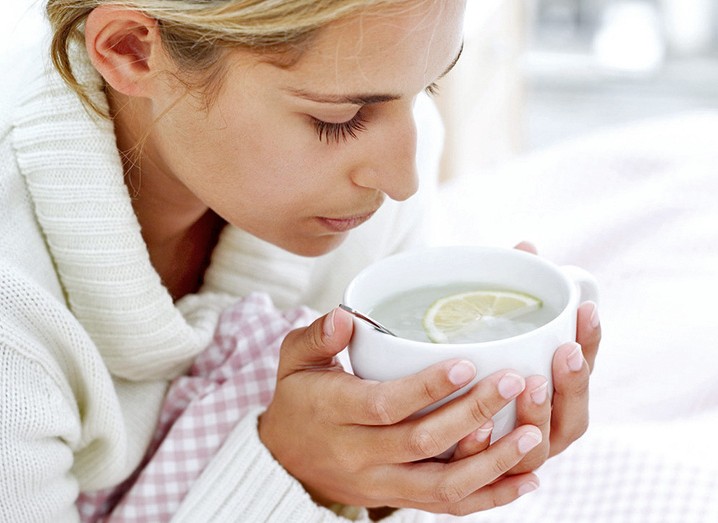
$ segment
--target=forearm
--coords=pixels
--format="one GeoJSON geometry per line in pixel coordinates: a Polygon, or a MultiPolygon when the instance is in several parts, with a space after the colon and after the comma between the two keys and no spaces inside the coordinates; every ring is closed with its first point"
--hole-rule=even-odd
{"type": "MultiPolygon", "coordinates": [[[[300,483],[286,472],[259,440],[257,429],[257,417],[263,408],[253,410],[237,424],[182,502],[173,520],[179,522],[209,521],[231,521],[239,519],[250,521],[337,522],[345,520],[326,508],[317,505],[305,491],[300,483]]],[[[366,510],[361,509],[356,520],[368,520],[366,510]]]]}
{"type": "MultiPolygon", "coordinates": [[[[339,513],[316,504],[298,481],[293,477],[275,460],[259,438],[257,430],[257,418],[263,409],[257,407],[239,422],[183,500],[172,521],[176,522],[215,521],[251,521],[280,522],[289,521],[301,523],[336,522],[351,520],[365,522],[371,521],[369,512],[365,508],[349,507],[332,507],[339,513]]],[[[432,517],[425,513],[401,509],[382,521],[405,522],[431,521],[432,517]]]]}
{"type": "Polygon", "coordinates": [[[55,385],[40,366],[12,349],[4,348],[0,341],[0,359],[2,366],[0,378],[0,469],[2,476],[0,483],[0,521],[51,521],[60,523],[80,521],[74,502],[78,493],[78,482],[72,473],[73,454],[68,444],[77,428],[76,419],[68,405],[59,400],[55,385]]]}

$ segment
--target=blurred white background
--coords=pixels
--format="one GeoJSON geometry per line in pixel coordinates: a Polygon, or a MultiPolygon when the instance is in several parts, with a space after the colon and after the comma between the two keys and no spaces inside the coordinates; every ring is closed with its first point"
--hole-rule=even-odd
{"type": "Polygon", "coordinates": [[[533,0],[532,5],[532,38],[526,57],[525,71],[530,94],[526,113],[528,147],[539,147],[592,128],[699,108],[718,106],[718,38],[718,4],[713,0],[533,0]]]}
{"type": "Polygon", "coordinates": [[[450,176],[490,168],[517,155],[603,128],[652,117],[668,115],[692,109],[718,107],[718,1],[708,0],[468,0],[466,54],[444,87],[447,95],[440,100],[448,121],[451,138],[445,161],[445,175],[450,176]]]}
{"type": "Polygon", "coordinates": [[[44,4],[43,0],[4,0],[0,9],[0,50],[3,54],[18,48],[22,48],[31,44],[46,35],[46,26],[43,13],[44,4]]]}
{"type": "MultiPolygon", "coordinates": [[[[718,9],[716,0],[468,0],[465,53],[455,71],[442,83],[442,95],[438,100],[445,118],[449,139],[444,162],[444,176],[448,178],[489,168],[523,153],[611,125],[698,108],[718,106],[718,9]]],[[[31,42],[45,33],[42,0],[4,0],[0,22],[0,47],[3,53],[31,42]]]]}

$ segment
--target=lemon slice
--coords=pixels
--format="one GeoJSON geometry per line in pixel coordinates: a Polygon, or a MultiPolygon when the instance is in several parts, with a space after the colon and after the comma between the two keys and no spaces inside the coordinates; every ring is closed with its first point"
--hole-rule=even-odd
{"type": "Polygon", "coordinates": [[[431,341],[438,343],[449,343],[456,335],[471,329],[480,328],[480,323],[490,318],[500,318],[511,319],[539,309],[542,305],[542,301],[534,296],[519,292],[503,290],[478,290],[456,294],[439,299],[430,306],[423,319],[424,330],[431,341]]]}

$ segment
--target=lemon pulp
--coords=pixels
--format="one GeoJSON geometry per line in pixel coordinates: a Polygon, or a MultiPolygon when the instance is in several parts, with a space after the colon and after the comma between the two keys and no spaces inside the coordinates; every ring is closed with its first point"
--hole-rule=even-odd
{"type": "Polygon", "coordinates": [[[481,328],[481,324],[491,318],[513,319],[538,309],[542,307],[542,301],[534,296],[516,291],[504,290],[475,290],[477,291],[464,292],[444,297],[434,302],[427,310],[423,320],[423,327],[430,340],[436,343],[449,343],[460,334],[464,334],[468,331],[481,328]]]}

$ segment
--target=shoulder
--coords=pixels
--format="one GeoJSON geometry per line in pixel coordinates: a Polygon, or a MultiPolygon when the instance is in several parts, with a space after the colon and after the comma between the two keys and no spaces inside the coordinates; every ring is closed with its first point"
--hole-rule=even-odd
{"type": "Polygon", "coordinates": [[[23,268],[18,266],[8,259],[0,258],[0,340],[0,346],[7,350],[12,350],[37,363],[60,384],[66,382],[66,377],[85,370],[75,362],[83,355],[83,342],[87,336],[63,301],[54,295],[23,268]]]}

